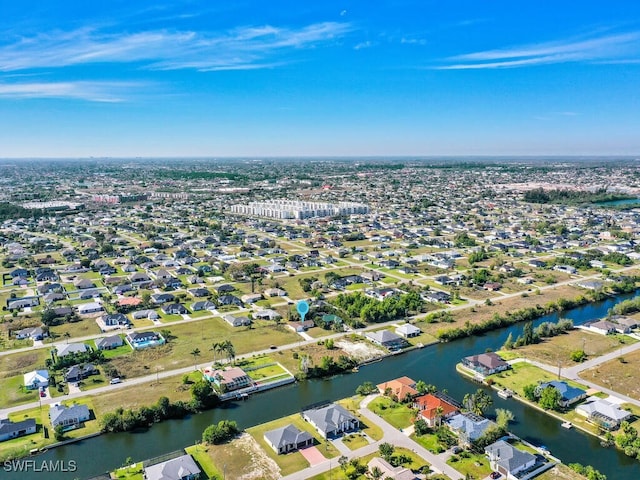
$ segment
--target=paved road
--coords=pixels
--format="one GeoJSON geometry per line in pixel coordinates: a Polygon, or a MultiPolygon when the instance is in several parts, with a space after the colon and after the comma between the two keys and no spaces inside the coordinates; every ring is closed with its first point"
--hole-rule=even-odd
{"type": "MultiPolygon", "coordinates": [[[[444,473],[453,480],[462,480],[464,476],[445,463],[445,459],[435,455],[425,449],[368,409],[367,406],[370,401],[377,397],[376,395],[367,396],[362,402],[358,412],[368,420],[381,428],[383,432],[383,438],[378,441],[360,448],[356,450],[347,452],[345,455],[348,459],[362,457],[377,452],[380,444],[386,442],[398,447],[406,448],[415,452],[425,460],[430,463],[433,470],[439,473],[444,473]]],[[[285,480],[303,480],[318,475],[338,466],[338,459],[334,458],[282,478],[285,480]]]]}

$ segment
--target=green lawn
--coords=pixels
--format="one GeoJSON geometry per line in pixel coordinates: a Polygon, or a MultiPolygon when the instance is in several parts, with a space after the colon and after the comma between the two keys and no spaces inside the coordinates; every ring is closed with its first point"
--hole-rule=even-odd
{"type": "Polygon", "coordinates": [[[143,464],[144,463],[140,462],[135,464],[115,470],[112,474],[112,478],[120,480],[144,480],[143,471],[143,464]]]}
{"type": "Polygon", "coordinates": [[[458,455],[454,455],[447,460],[447,464],[464,475],[468,475],[472,478],[477,479],[482,479],[488,476],[492,470],[485,455],[479,454],[472,454],[465,451],[458,455]]]}
{"type": "MultiPolygon", "coordinates": [[[[536,383],[557,380],[558,376],[527,363],[522,362],[513,364],[512,369],[489,376],[497,385],[505,387],[517,392],[520,396],[524,397],[523,386],[536,383]]],[[[567,381],[569,385],[588,391],[588,388],[575,382],[567,381]]]]}
{"type": "Polygon", "coordinates": [[[223,474],[216,466],[211,458],[207,453],[207,449],[206,445],[195,445],[186,448],[185,451],[192,456],[206,476],[203,480],[207,479],[222,478],[223,474]]]}
{"type": "Polygon", "coordinates": [[[351,451],[356,450],[360,448],[369,444],[369,443],[363,435],[358,433],[353,433],[343,437],[343,442],[351,451]]]}
{"type": "MultiPolygon", "coordinates": [[[[121,346],[113,349],[103,350],[104,358],[109,359],[128,354],[134,350],[126,343],[121,346]]],[[[94,346],[95,348],[95,343],[94,346]]]]}
{"type": "Polygon", "coordinates": [[[37,401],[38,397],[38,390],[28,390],[21,388],[23,384],[23,375],[18,375],[13,377],[5,378],[0,381],[0,407],[5,408],[32,402],[37,401]]]}
{"type": "Polygon", "coordinates": [[[380,396],[369,403],[368,408],[381,417],[396,428],[403,429],[412,425],[415,417],[415,411],[405,405],[395,402],[389,398],[380,396]]]}
{"type": "Polygon", "coordinates": [[[381,428],[373,423],[369,424],[367,420],[363,416],[358,413],[358,409],[363,398],[362,396],[356,395],[345,399],[342,399],[336,402],[348,410],[351,414],[356,416],[360,422],[360,431],[364,432],[371,438],[376,441],[381,440],[383,436],[383,432],[381,428]]]}
{"type": "Polygon", "coordinates": [[[440,444],[435,434],[429,434],[418,436],[415,433],[410,436],[410,438],[429,451],[436,454],[444,452],[446,448],[440,444]]]}

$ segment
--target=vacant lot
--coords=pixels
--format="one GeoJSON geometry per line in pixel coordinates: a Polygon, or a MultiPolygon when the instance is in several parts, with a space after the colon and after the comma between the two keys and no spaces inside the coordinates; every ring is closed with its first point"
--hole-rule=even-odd
{"type": "Polygon", "coordinates": [[[0,357],[0,380],[12,376],[19,374],[21,375],[36,369],[45,369],[45,360],[50,357],[47,349],[39,349],[32,351],[8,355],[0,357]]]}
{"type": "Polygon", "coordinates": [[[140,376],[160,371],[185,367],[190,365],[210,363],[214,358],[214,353],[211,349],[213,343],[230,340],[234,346],[236,355],[267,349],[271,345],[282,345],[296,341],[299,337],[294,333],[283,326],[265,322],[259,323],[251,329],[244,327],[233,328],[219,318],[213,318],[195,322],[176,325],[164,325],[163,329],[169,330],[171,334],[169,341],[166,345],[149,348],[114,358],[111,363],[121,373],[129,377],[140,376]],[[191,353],[197,349],[201,352],[195,359],[191,353]]]}
{"type": "Polygon", "coordinates": [[[545,339],[540,343],[517,348],[505,353],[505,359],[521,357],[536,360],[551,365],[558,365],[558,361],[563,366],[571,366],[576,364],[570,358],[571,352],[584,349],[588,358],[593,358],[615,350],[626,344],[636,343],[636,340],[624,335],[612,335],[606,336],[580,329],[576,329],[558,336],[545,339]]]}
{"type": "Polygon", "coordinates": [[[633,398],[640,400],[640,382],[638,382],[638,372],[640,368],[640,349],[634,352],[602,364],[594,368],[584,371],[580,374],[582,378],[611,389],[633,398]]]}
{"type": "Polygon", "coordinates": [[[556,288],[541,290],[539,295],[533,292],[525,297],[518,295],[514,297],[506,298],[496,298],[492,299],[493,305],[488,306],[483,304],[472,307],[455,310],[451,312],[454,320],[452,323],[445,323],[439,322],[430,324],[422,321],[415,323],[423,332],[434,335],[440,329],[445,329],[457,327],[463,327],[468,320],[473,324],[477,324],[489,319],[496,313],[503,314],[508,311],[513,312],[521,309],[538,305],[543,305],[561,298],[568,299],[574,299],[579,295],[578,291],[573,287],[564,285],[556,288]]]}
{"type": "Polygon", "coordinates": [[[23,375],[17,375],[19,376],[10,377],[0,380],[0,407],[5,408],[32,402],[38,399],[38,390],[27,390],[22,387],[23,383],[23,375]]]}
{"type": "Polygon", "coordinates": [[[385,420],[397,429],[403,429],[412,425],[416,412],[406,405],[395,402],[387,397],[380,396],[369,403],[368,408],[373,412],[385,420]]]}
{"type": "Polygon", "coordinates": [[[198,446],[199,450],[204,449],[207,455],[216,467],[218,471],[224,470],[224,474],[226,478],[238,480],[275,480],[281,477],[279,466],[267,455],[251,435],[244,433],[229,443],[221,445],[205,445],[198,446]]]}

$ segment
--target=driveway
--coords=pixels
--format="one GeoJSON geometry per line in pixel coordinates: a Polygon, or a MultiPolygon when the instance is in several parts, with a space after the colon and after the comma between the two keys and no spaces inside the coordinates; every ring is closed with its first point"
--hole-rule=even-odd
{"type": "Polygon", "coordinates": [[[313,446],[298,450],[301,451],[300,452],[309,463],[311,467],[312,467],[325,461],[326,459],[322,454],[317,447],[313,446]]]}

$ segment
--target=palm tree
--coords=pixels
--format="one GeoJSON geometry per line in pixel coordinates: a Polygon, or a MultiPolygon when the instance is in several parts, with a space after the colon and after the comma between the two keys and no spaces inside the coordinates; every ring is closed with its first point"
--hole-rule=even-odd
{"type": "Polygon", "coordinates": [[[216,363],[217,359],[217,353],[221,350],[219,349],[221,344],[220,342],[213,342],[210,351],[211,349],[214,353],[214,363],[216,363]]]}
{"type": "Polygon", "coordinates": [[[194,365],[196,371],[197,369],[197,357],[199,357],[201,353],[201,351],[197,348],[190,352],[190,354],[194,357],[194,365]]]}
{"type": "Polygon", "coordinates": [[[229,363],[233,363],[233,362],[235,358],[235,349],[231,341],[227,340],[226,342],[225,340],[225,349],[229,363]]]}
{"type": "Polygon", "coordinates": [[[370,470],[370,477],[374,480],[378,480],[382,478],[383,474],[383,472],[376,466],[374,466],[373,469],[370,470]]]}
{"type": "Polygon", "coordinates": [[[435,416],[434,418],[438,427],[442,426],[441,425],[441,422],[444,411],[443,407],[442,406],[438,406],[435,410],[435,416]]]}
{"type": "Polygon", "coordinates": [[[70,332],[65,332],[63,335],[64,338],[66,338],[66,342],[68,345],[69,341],[69,340],[71,336],[70,332]]]}

